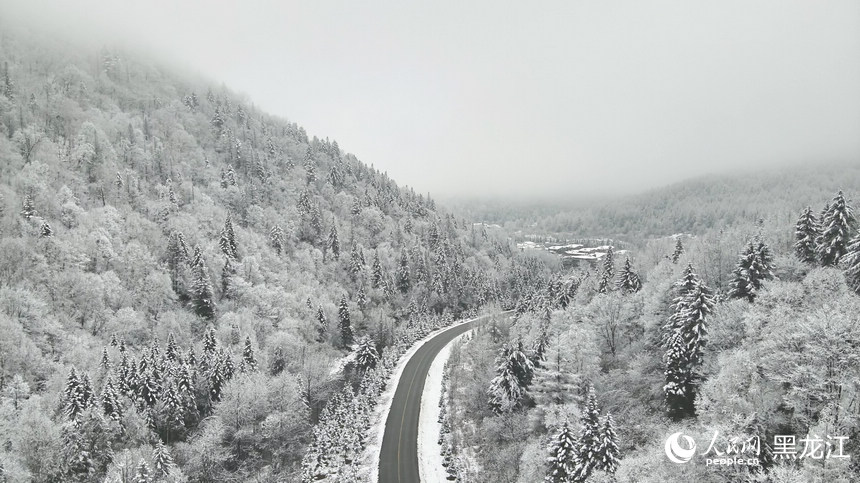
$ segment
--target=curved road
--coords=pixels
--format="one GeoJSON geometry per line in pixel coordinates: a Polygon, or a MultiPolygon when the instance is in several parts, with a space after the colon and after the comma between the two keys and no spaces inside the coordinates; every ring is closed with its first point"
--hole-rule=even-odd
{"type": "Polygon", "coordinates": [[[385,428],[381,450],[379,468],[379,483],[416,483],[420,481],[417,447],[419,413],[425,381],[431,365],[437,354],[453,339],[469,330],[487,316],[480,318],[449,329],[432,338],[416,351],[404,368],[392,401],[385,428]]]}

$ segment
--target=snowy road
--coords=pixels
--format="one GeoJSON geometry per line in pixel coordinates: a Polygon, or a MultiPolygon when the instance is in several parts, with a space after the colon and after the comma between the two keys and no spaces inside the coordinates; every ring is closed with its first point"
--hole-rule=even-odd
{"type": "Polygon", "coordinates": [[[435,358],[448,343],[481,322],[485,317],[453,327],[432,338],[417,350],[406,365],[400,377],[386,422],[380,456],[378,483],[415,483],[419,482],[418,439],[418,429],[421,400],[427,375],[435,358]]]}

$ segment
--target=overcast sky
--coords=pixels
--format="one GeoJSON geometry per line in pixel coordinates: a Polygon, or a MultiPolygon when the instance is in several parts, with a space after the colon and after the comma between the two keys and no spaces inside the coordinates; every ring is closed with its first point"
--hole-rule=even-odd
{"type": "Polygon", "coordinates": [[[285,1],[75,0],[2,0],[0,10],[7,20],[26,21],[115,43],[128,40],[181,63],[250,97],[259,107],[303,125],[310,134],[337,140],[341,148],[389,173],[396,181],[443,196],[584,196],[612,191],[635,192],[701,174],[782,163],[860,160],[860,2],[811,0],[737,1],[593,1],[523,2],[285,1]]]}

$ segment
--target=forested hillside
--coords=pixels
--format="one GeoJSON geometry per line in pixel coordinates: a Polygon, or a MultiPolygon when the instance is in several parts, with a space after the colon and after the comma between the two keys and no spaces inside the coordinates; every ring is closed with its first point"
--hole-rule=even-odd
{"type": "Polygon", "coordinates": [[[475,332],[473,339],[455,348],[448,363],[442,443],[453,473],[466,481],[551,482],[762,482],[857,481],[860,470],[860,351],[860,239],[854,201],[834,188],[835,195],[823,196],[784,221],[764,210],[761,221],[710,229],[692,237],[650,239],[621,257],[608,252],[598,263],[546,279],[541,288],[521,298],[513,321],[501,319],[475,332]],[[670,460],[672,436],[685,435],[686,458],[670,460]]]}
{"type": "MultiPolygon", "coordinates": [[[[217,84],[194,80],[120,51],[75,49],[54,39],[17,36],[4,27],[0,36],[0,373],[0,481],[165,481],[299,481],[302,458],[316,439],[311,427],[340,410],[331,401],[357,390],[363,373],[397,341],[404,343],[432,327],[492,304],[512,305],[530,281],[546,274],[546,265],[517,254],[502,233],[489,234],[436,207],[432,199],[402,186],[345,151],[333,140],[310,137],[300,125],[271,116],[217,84]],[[341,359],[354,361],[339,370],[341,359]]],[[[324,463],[305,464],[312,478],[328,472],[324,463]]],[[[339,429],[362,432],[363,426],[339,429]]]]}
{"type": "Polygon", "coordinates": [[[860,192],[860,163],[830,163],[814,162],[807,165],[764,169],[751,169],[748,173],[706,176],[685,181],[637,195],[611,198],[607,197],[599,201],[575,201],[570,203],[522,204],[500,200],[492,203],[460,202],[458,208],[473,218],[506,226],[510,230],[522,230],[526,233],[553,233],[571,237],[599,237],[632,240],[681,233],[703,234],[708,231],[751,222],[761,218],[778,218],[781,223],[789,223],[799,210],[809,205],[815,205],[830,196],[836,188],[850,192],[860,192]]]}

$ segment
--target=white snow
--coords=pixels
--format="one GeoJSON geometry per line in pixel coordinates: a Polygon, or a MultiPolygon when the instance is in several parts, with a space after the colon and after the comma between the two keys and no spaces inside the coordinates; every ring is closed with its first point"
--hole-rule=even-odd
{"type": "Polygon", "coordinates": [[[429,334],[424,338],[417,342],[405,353],[401,356],[386,386],[386,390],[381,394],[374,410],[371,421],[371,428],[369,432],[368,444],[362,455],[362,468],[361,481],[366,481],[370,483],[378,483],[380,453],[385,430],[385,426],[396,389],[405,366],[418,349],[431,339],[440,333],[453,327],[476,320],[484,316],[474,318],[461,321],[439,329],[429,334]]]}
{"type": "Polygon", "coordinates": [[[422,396],[419,414],[418,439],[419,473],[421,481],[430,483],[439,482],[445,482],[447,474],[442,462],[441,447],[438,443],[442,424],[438,422],[440,412],[439,401],[442,394],[442,382],[444,369],[454,343],[473,331],[470,330],[452,340],[441,350],[432,363],[427,376],[422,396]]]}

